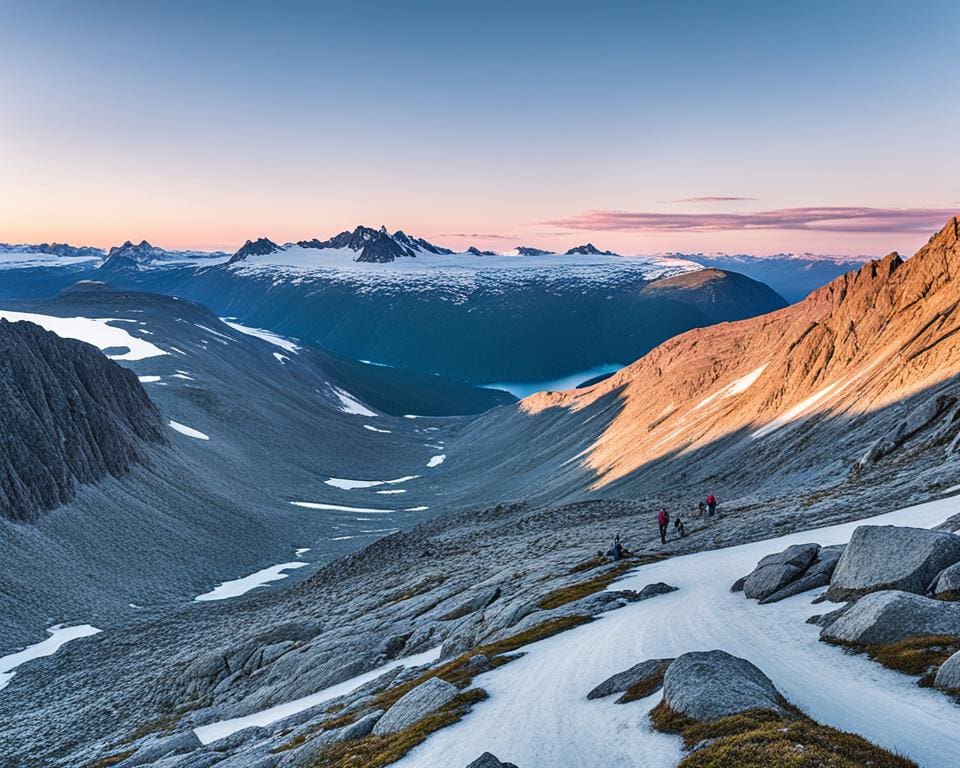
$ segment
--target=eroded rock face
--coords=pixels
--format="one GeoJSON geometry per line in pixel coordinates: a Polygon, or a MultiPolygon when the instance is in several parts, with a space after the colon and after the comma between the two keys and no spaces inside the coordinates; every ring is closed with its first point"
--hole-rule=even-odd
{"type": "Polygon", "coordinates": [[[817,558],[800,577],[773,593],[758,601],[762,604],[772,603],[797,594],[828,585],[838,562],[845,548],[845,544],[821,548],[817,558]]]}
{"type": "Polygon", "coordinates": [[[831,579],[827,597],[835,602],[855,599],[869,593],[887,590],[897,590],[921,595],[925,593],[937,575],[947,567],[960,561],[960,536],[947,532],[907,527],[887,526],[861,526],[855,530],[849,544],[841,557],[831,579]]]}
{"type": "Polygon", "coordinates": [[[939,635],[960,635],[960,604],[935,600],[908,592],[888,590],[869,594],[862,598],[822,630],[820,639],[857,646],[884,645],[898,642],[909,637],[939,635]]]}
{"type": "Polygon", "coordinates": [[[459,691],[455,686],[434,676],[411,690],[390,707],[373,728],[374,735],[382,735],[398,732],[410,726],[449,703],[458,695],[459,691]]]}
{"type": "Polygon", "coordinates": [[[770,679],[749,661],[718,650],[704,652],[694,652],[681,655],[667,669],[664,679],[664,701],[670,709],[698,721],[710,721],[754,709],[782,711],[782,698],[770,679]]]}
{"type": "Polygon", "coordinates": [[[29,322],[11,323],[0,319],[0,442],[0,516],[17,521],[33,521],[43,512],[72,500],[79,484],[97,482],[108,475],[123,476],[133,465],[146,462],[145,444],[164,442],[161,414],[148,397],[133,372],[114,363],[93,346],[78,341],[61,338],[29,322]]]}

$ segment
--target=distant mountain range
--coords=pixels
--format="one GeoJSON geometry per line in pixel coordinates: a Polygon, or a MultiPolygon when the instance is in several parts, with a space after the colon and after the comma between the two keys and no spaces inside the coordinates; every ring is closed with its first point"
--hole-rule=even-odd
{"type": "Polygon", "coordinates": [[[406,232],[360,226],[329,237],[279,244],[265,237],[250,239],[236,253],[167,250],[145,242],[128,241],[106,252],[62,246],[0,246],[0,268],[6,267],[0,297],[37,298],[49,296],[81,279],[101,280],[116,286],[185,297],[246,322],[324,347],[339,355],[472,383],[543,381],[634,360],[661,342],[688,329],[770,312],[797,298],[856,264],[831,258],[778,256],[771,259],[742,256],[623,256],[588,243],[558,253],[522,244],[501,254],[472,247],[459,253],[406,232]],[[678,278],[700,270],[698,280],[678,278]]]}

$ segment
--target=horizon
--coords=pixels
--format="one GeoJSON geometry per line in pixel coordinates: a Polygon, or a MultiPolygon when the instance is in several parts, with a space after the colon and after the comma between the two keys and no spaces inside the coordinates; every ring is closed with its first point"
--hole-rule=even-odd
{"type": "Polygon", "coordinates": [[[469,245],[498,252],[522,243],[556,251],[589,241],[620,253],[808,253],[849,256],[913,253],[960,208],[960,161],[954,148],[960,105],[943,97],[957,82],[952,32],[960,21],[960,5],[944,0],[909,8],[892,0],[789,8],[750,1],[729,9],[691,0],[670,6],[605,2],[591,6],[494,3],[470,10],[422,0],[397,8],[364,1],[345,6],[290,1],[267,8],[248,0],[221,8],[182,2],[135,8],[110,0],[93,7],[61,0],[41,4],[7,2],[1,65],[16,76],[0,83],[6,109],[0,139],[0,240],[20,243],[65,242],[107,247],[129,239],[163,243],[167,249],[232,250],[261,235],[280,243],[351,228],[356,221],[403,222],[403,229],[462,251],[469,245]]]}

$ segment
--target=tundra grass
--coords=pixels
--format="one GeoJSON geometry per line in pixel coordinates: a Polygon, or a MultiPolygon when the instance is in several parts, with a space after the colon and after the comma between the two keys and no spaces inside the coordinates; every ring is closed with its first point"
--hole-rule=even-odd
{"type": "Polygon", "coordinates": [[[841,731],[815,722],[790,706],[786,714],[765,710],[753,710],[707,723],[698,722],[670,709],[664,701],[651,711],[651,720],[657,730],[679,734],[688,748],[704,744],[680,761],[678,768],[861,768],[917,768],[917,763],[891,753],[869,742],[861,736],[841,731]]]}
{"type": "Polygon", "coordinates": [[[649,555],[637,559],[622,561],[610,568],[588,580],[556,589],[543,597],[538,603],[538,607],[547,610],[557,608],[603,590],[616,580],[634,568],[664,559],[662,555],[649,555]]]}

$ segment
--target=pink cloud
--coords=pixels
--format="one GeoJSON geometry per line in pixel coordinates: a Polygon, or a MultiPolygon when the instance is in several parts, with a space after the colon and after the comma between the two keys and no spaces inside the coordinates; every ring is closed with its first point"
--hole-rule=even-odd
{"type": "Polygon", "coordinates": [[[859,233],[922,233],[938,229],[951,217],[960,213],[957,208],[886,208],[825,206],[789,208],[749,213],[663,213],[604,210],[592,210],[572,217],[543,222],[568,229],[599,231],[660,232],[708,232],[758,230],[799,230],[812,232],[859,233]]]}
{"type": "Polygon", "coordinates": [[[718,203],[727,202],[754,201],[757,199],[752,197],[732,196],[702,196],[698,197],[690,197],[669,201],[675,203],[718,203]]]}

